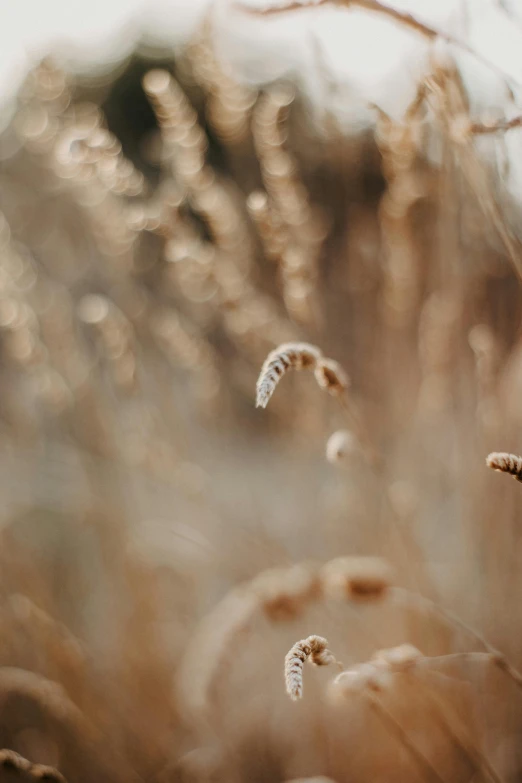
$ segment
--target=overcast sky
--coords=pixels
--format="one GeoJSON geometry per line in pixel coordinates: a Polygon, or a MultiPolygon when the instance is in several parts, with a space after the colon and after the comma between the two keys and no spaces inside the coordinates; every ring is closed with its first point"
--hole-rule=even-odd
{"type": "MultiPolygon", "coordinates": [[[[373,119],[369,104],[376,104],[398,119],[413,97],[419,81],[429,68],[429,55],[433,48],[426,39],[383,15],[357,8],[336,8],[328,6],[262,18],[239,11],[236,5],[265,6],[281,5],[286,0],[213,0],[212,5],[218,52],[234,66],[239,79],[260,83],[284,75],[292,75],[316,102],[328,100],[347,127],[360,125],[373,119]],[[329,94],[318,65],[318,55],[339,87],[336,95],[329,94]]],[[[4,109],[0,117],[0,127],[9,117],[9,104],[29,66],[46,54],[55,52],[80,71],[108,69],[128,56],[143,38],[159,45],[174,47],[191,36],[206,12],[211,0],[0,0],[0,100],[4,109]]],[[[382,0],[389,5],[414,14],[418,18],[468,44],[480,57],[474,58],[461,49],[453,48],[471,97],[472,111],[480,117],[485,110],[512,116],[522,110],[522,0],[382,0]],[[503,75],[507,76],[516,99],[510,99],[503,75]],[[513,19],[514,9],[518,9],[519,19],[513,19]]],[[[522,202],[522,131],[512,131],[509,136],[515,169],[520,169],[520,198],[522,202]]]]}

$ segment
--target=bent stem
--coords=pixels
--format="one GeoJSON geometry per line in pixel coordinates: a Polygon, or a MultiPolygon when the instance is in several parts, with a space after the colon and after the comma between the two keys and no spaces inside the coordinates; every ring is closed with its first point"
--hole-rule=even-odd
{"type": "Polygon", "coordinates": [[[400,603],[408,605],[414,603],[440,617],[447,627],[453,630],[457,629],[463,631],[477,642],[490,655],[490,660],[514,682],[518,689],[522,690],[522,675],[506,658],[501,652],[492,645],[477,631],[462,620],[456,615],[430,599],[401,587],[392,587],[389,592],[392,596],[398,599],[400,603]]]}

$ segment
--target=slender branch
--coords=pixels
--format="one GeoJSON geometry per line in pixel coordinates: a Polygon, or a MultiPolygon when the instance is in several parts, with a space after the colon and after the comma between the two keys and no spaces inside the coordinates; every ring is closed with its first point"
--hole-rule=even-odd
{"type": "Polygon", "coordinates": [[[405,26],[431,40],[441,39],[470,54],[499,74],[507,81],[515,81],[512,75],[504,72],[501,68],[479,53],[463,41],[446,32],[434,28],[420,21],[409,13],[401,11],[375,0],[313,0],[309,3],[290,0],[287,4],[272,8],[253,8],[243,5],[240,0],[236,0],[235,7],[246,13],[258,15],[274,15],[291,11],[303,10],[325,5],[331,5],[339,7],[357,7],[379,13],[405,26]]]}

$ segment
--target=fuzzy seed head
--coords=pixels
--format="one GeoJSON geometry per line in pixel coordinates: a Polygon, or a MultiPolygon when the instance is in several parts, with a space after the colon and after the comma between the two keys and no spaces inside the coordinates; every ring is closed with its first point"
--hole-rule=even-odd
{"type": "Polygon", "coordinates": [[[321,356],[321,351],[315,346],[305,343],[287,343],[281,345],[269,354],[263,365],[257,384],[256,407],[266,408],[269,401],[279,381],[288,370],[293,369],[297,370],[310,369],[315,369],[317,363],[321,356]]]}
{"type": "Polygon", "coordinates": [[[308,659],[316,665],[321,666],[335,663],[335,659],[328,647],[328,643],[326,639],[315,635],[312,635],[307,638],[296,643],[286,655],[284,668],[286,688],[288,694],[292,700],[297,700],[302,697],[303,687],[303,668],[305,663],[308,659]]]}
{"type": "Polygon", "coordinates": [[[487,465],[494,470],[507,473],[520,482],[522,482],[522,457],[509,453],[500,453],[494,452],[489,454],[486,460],[487,465]]]}

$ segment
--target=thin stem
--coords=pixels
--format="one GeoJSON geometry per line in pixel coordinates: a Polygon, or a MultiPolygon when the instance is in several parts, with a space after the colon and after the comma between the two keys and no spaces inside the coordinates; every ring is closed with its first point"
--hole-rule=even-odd
{"type": "Polygon", "coordinates": [[[453,664],[451,663],[466,664],[475,662],[478,663],[494,663],[491,653],[485,652],[473,652],[452,653],[435,656],[425,656],[416,662],[416,667],[425,667],[430,669],[434,669],[442,664],[453,664]]]}
{"type": "Polygon", "coordinates": [[[506,658],[501,652],[492,645],[478,632],[453,613],[428,598],[400,587],[392,587],[389,592],[392,596],[399,599],[402,603],[408,605],[415,603],[437,615],[443,620],[448,627],[461,630],[474,639],[489,655],[492,662],[511,679],[518,688],[522,691],[522,675],[506,658]]]}
{"type": "Polygon", "coordinates": [[[464,727],[460,719],[449,705],[442,699],[435,692],[430,686],[417,680],[416,685],[420,685],[427,699],[435,709],[434,713],[441,724],[447,731],[452,738],[460,747],[468,759],[484,776],[494,783],[503,783],[503,781],[484,754],[476,746],[473,740],[464,727]]]}
{"type": "Polygon", "coordinates": [[[406,731],[391,712],[384,706],[377,696],[367,691],[365,695],[371,707],[392,734],[396,737],[428,779],[437,783],[445,783],[444,779],[442,778],[429,760],[411,741],[406,731]]]}

